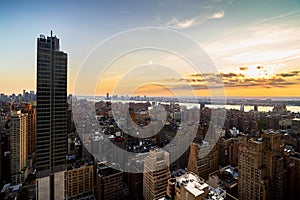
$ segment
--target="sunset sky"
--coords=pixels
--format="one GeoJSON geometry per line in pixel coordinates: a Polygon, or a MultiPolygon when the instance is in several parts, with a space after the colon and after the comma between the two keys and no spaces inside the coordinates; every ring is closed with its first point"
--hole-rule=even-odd
{"type": "MultiPolygon", "coordinates": [[[[169,52],[145,49],[122,56],[112,63],[101,77],[99,73],[99,85],[94,85],[92,89],[87,78],[85,83],[80,84],[80,94],[87,94],[94,95],[89,91],[94,91],[98,94],[103,95],[107,92],[118,94],[159,95],[170,95],[179,90],[181,95],[189,96],[191,92],[201,96],[209,95],[207,88],[208,81],[215,91],[225,87],[226,96],[300,96],[300,0],[294,0],[169,0],[97,1],[64,1],[36,2],[28,0],[23,2],[11,1],[0,1],[0,64],[1,68],[0,81],[0,93],[21,93],[22,89],[35,90],[36,62],[36,39],[40,34],[49,35],[51,29],[60,40],[61,50],[67,52],[69,57],[69,66],[68,91],[73,94],[76,84],[76,77],[82,67],[88,64],[99,68],[102,72],[106,66],[102,66],[101,54],[98,60],[92,60],[90,55],[94,53],[102,42],[114,35],[132,29],[146,27],[158,27],[175,31],[193,40],[205,51],[219,72],[201,71],[201,74],[183,59],[169,52]]],[[[116,49],[107,49],[108,54],[116,49]]]]}

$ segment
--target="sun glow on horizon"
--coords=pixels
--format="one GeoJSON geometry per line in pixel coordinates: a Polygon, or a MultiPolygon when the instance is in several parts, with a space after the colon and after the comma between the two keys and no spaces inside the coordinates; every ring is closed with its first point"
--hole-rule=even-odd
{"type": "Polygon", "coordinates": [[[267,66],[257,65],[250,65],[252,66],[245,67],[241,74],[245,75],[245,78],[260,79],[267,79],[271,78],[275,76],[277,71],[276,68],[276,66],[272,65],[267,66]]]}

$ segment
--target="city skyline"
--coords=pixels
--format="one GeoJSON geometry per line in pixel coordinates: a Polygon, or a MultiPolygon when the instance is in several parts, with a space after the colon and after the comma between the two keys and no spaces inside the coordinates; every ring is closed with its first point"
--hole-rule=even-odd
{"type": "MultiPolygon", "coordinates": [[[[95,2],[72,4],[65,2],[60,2],[60,7],[55,9],[54,4],[35,4],[31,2],[21,3],[2,3],[0,23],[6,28],[1,31],[1,57],[2,75],[0,81],[0,91],[8,94],[21,92],[24,88],[28,90],[35,90],[35,39],[40,33],[49,34],[52,29],[58,37],[63,39],[61,49],[69,53],[68,93],[73,93],[77,74],[84,61],[95,47],[108,38],[120,32],[143,27],[155,27],[166,28],[176,31],[193,39],[201,46],[211,59],[222,76],[227,96],[300,96],[296,92],[300,85],[300,72],[299,67],[300,61],[299,52],[300,14],[300,3],[296,1],[261,1],[252,2],[232,0],[190,1],[189,2],[178,0],[173,2],[165,1],[156,1],[148,2],[134,1],[126,3],[120,1],[112,2],[95,2]],[[51,14],[52,9],[56,10],[56,15],[51,14]]],[[[205,84],[198,74],[185,70],[185,63],[169,55],[159,52],[151,53],[147,52],[141,52],[142,56],[149,55],[151,59],[149,63],[159,63],[172,67],[182,75],[182,79],[160,80],[160,83],[173,89],[181,89],[182,82],[191,84],[193,89],[198,96],[209,96],[205,88],[205,84]]],[[[164,88],[158,85],[149,84],[140,86],[134,94],[141,95],[164,96],[170,95],[164,88]]],[[[112,80],[119,79],[118,74],[108,76],[101,80],[106,85],[112,85],[112,80]]],[[[137,61],[124,60],[120,60],[125,68],[136,64],[137,61]]],[[[113,95],[111,87],[106,87],[97,94],[103,95],[107,92],[113,95]]],[[[204,72],[203,76],[213,76],[204,72]]],[[[134,83],[129,81],[128,85],[134,83]]]]}
{"type": "MultiPolygon", "coordinates": [[[[0,95],[0,136],[0,170],[1,198],[32,199],[125,199],[150,199],[170,199],[181,200],[204,199],[208,200],[215,199],[294,199],[298,196],[299,180],[299,155],[300,141],[299,137],[300,123],[299,102],[290,109],[286,106],[292,102],[287,100],[261,99],[246,100],[249,104],[254,103],[253,109],[249,110],[245,108],[243,99],[232,99],[240,108],[215,108],[209,106],[209,98],[201,98],[200,107],[188,107],[185,102],[177,102],[174,98],[120,97],[122,99],[142,101],[128,103],[115,101],[117,97],[106,94],[106,100],[88,101],[89,97],[85,98],[73,98],[67,95],[68,54],[60,49],[60,39],[51,32],[50,36],[40,35],[37,39],[37,54],[36,93],[23,91],[23,95],[14,96],[0,95]],[[263,101],[274,108],[266,112],[258,109],[258,106],[264,106],[263,101]]],[[[202,82],[200,74],[191,74],[187,82],[202,82]]],[[[211,72],[203,74],[207,79],[218,80],[218,74],[211,72]]],[[[152,74],[152,71],[137,70],[138,74],[152,74]]],[[[217,90],[221,86],[215,80],[214,86],[217,90]]],[[[170,79],[169,82],[178,82],[178,79],[170,79]]],[[[224,78],[233,75],[223,73],[224,78]]],[[[154,66],[149,62],[149,68],[154,66]]]]}
{"type": "Polygon", "coordinates": [[[296,199],[300,194],[300,113],[300,55],[300,0],[252,0],[183,0],[83,1],[71,2],[67,1],[35,2],[30,0],[25,2],[3,2],[0,7],[0,44],[0,64],[1,68],[0,85],[0,189],[0,199],[15,199],[58,200],[62,199],[133,200],[181,200],[296,199]]]}

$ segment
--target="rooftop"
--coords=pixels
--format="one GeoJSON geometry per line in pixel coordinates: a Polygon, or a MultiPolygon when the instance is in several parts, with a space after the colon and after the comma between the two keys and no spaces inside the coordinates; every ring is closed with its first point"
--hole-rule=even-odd
{"type": "Polygon", "coordinates": [[[111,166],[106,165],[103,163],[98,163],[98,166],[97,171],[99,175],[104,176],[108,176],[119,173],[121,171],[114,169],[119,166],[114,166],[114,168],[109,167],[111,166]]]}
{"type": "Polygon", "coordinates": [[[184,185],[184,188],[196,197],[206,192],[204,191],[209,189],[209,185],[202,181],[194,174],[190,172],[187,173],[181,176],[177,177],[176,178],[176,185],[179,186],[182,184],[184,185]]]}
{"type": "Polygon", "coordinates": [[[212,173],[209,175],[209,179],[207,183],[211,186],[215,188],[223,188],[223,189],[236,187],[238,183],[237,181],[238,179],[238,175],[237,168],[233,167],[230,165],[229,165],[225,167],[212,173]],[[216,180],[218,181],[217,185],[215,181],[216,180]]]}
{"type": "Polygon", "coordinates": [[[210,191],[208,195],[205,199],[208,200],[224,200],[226,197],[226,191],[220,188],[215,189],[210,187],[210,189],[209,187],[210,191]]]}

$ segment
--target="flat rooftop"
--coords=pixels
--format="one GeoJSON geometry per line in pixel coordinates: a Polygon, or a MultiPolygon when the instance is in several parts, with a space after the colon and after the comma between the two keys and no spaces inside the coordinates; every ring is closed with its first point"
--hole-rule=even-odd
{"type": "Polygon", "coordinates": [[[118,170],[117,170],[106,165],[101,163],[102,164],[98,164],[97,170],[99,175],[104,176],[108,176],[122,172],[118,170]]]}
{"type": "Polygon", "coordinates": [[[184,186],[184,188],[196,197],[197,197],[205,193],[206,192],[204,191],[209,189],[209,185],[204,182],[203,182],[194,174],[189,172],[181,176],[177,177],[176,178],[176,185],[180,186],[182,183],[184,186]]]}

